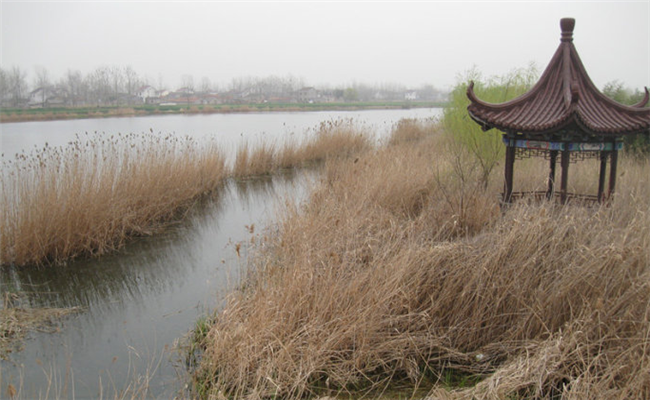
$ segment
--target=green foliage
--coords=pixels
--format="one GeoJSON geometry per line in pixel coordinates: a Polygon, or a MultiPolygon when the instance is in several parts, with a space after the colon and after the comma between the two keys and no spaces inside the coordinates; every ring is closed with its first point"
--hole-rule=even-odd
{"type": "Polygon", "coordinates": [[[344,92],[344,96],[343,96],[346,101],[358,101],[359,99],[359,95],[357,89],[353,88],[346,88],[344,92]]]}
{"type": "Polygon", "coordinates": [[[473,68],[460,77],[450,96],[450,104],[444,111],[442,120],[445,131],[451,140],[467,150],[474,158],[481,172],[481,179],[483,186],[487,187],[490,174],[497,163],[503,156],[505,149],[501,140],[501,133],[495,130],[483,132],[479,125],[470,118],[467,109],[469,102],[466,93],[469,82],[474,80],[474,90],[478,97],[486,102],[497,103],[503,103],[527,92],[537,80],[538,72],[533,63],[527,69],[516,69],[505,75],[483,80],[479,71],[473,68]]]}
{"type": "MultiPolygon", "coordinates": [[[[639,103],[644,98],[644,93],[638,89],[634,91],[626,87],[619,81],[615,80],[605,84],[602,91],[605,95],[619,103],[627,105],[631,105],[639,103]]],[[[624,139],[624,149],[629,153],[639,156],[646,156],[650,155],[650,135],[646,134],[638,134],[634,135],[627,135],[624,139]]]]}
{"type": "Polygon", "coordinates": [[[457,370],[450,369],[446,369],[443,373],[440,380],[441,385],[449,390],[463,389],[475,386],[478,383],[483,379],[480,375],[472,374],[457,370]]]}

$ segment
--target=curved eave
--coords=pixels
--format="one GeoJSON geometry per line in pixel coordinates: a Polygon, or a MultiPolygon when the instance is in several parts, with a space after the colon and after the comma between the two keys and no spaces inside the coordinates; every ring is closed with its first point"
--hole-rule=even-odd
{"type": "Polygon", "coordinates": [[[579,113],[575,112],[570,113],[560,120],[553,124],[537,129],[533,129],[523,126],[501,125],[497,123],[492,123],[483,119],[475,114],[471,110],[467,110],[470,117],[479,125],[483,131],[494,129],[507,133],[516,133],[533,137],[542,137],[577,128],[581,134],[594,138],[605,139],[617,138],[625,135],[642,134],[650,134],[650,129],[642,126],[624,133],[614,132],[610,132],[602,130],[594,129],[590,126],[581,118],[579,113]]]}
{"type": "Polygon", "coordinates": [[[647,87],[644,87],[645,95],[644,93],[644,98],[639,102],[631,106],[631,107],[636,108],[645,108],[648,103],[650,99],[650,94],[647,87]]]}
{"type": "Polygon", "coordinates": [[[598,90],[589,77],[573,44],[569,42],[562,42],[558,48],[551,61],[535,86],[525,94],[507,102],[496,104],[486,102],[478,98],[474,90],[474,82],[470,82],[466,94],[471,103],[467,108],[470,115],[485,131],[494,128],[504,131],[540,134],[562,130],[573,123],[582,131],[587,134],[603,136],[619,136],[650,131],[650,109],[645,108],[650,98],[646,87],[644,99],[632,106],[623,105],[607,97],[598,90]]]}

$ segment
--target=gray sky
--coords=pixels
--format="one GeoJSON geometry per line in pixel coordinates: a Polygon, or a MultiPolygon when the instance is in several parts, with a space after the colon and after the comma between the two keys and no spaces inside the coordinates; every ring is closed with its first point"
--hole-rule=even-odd
{"type": "Polygon", "coordinates": [[[635,89],[650,85],[650,1],[582,2],[491,2],[119,2],[14,2],[1,0],[2,35],[1,66],[6,69],[16,64],[28,71],[28,81],[32,82],[35,66],[45,67],[53,78],[59,79],[69,67],[85,74],[102,65],[130,66],[157,85],[160,76],[167,87],[177,88],[184,74],[192,75],[197,85],[203,76],[224,86],[233,78],[249,76],[292,75],[304,79],[309,85],[364,83],[401,83],[412,87],[428,84],[444,89],[453,86],[459,74],[475,66],[486,76],[499,75],[535,61],[541,73],[559,44],[560,33],[559,20],[563,17],[576,17],[574,42],[591,78],[598,87],[616,79],[635,89]]]}

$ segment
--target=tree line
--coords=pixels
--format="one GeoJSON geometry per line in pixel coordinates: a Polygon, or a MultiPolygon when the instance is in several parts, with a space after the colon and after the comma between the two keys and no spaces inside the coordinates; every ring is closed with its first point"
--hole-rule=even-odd
{"type": "MultiPolygon", "coordinates": [[[[141,88],[149,86],[160,92],[173,92],[166,88],[161,78],[157,82],[136,72],[131,66],[101,66],[84,75],[80,70],[69,69],[62,77],[54,78],[46,68],[37,66],[31,76],[25,68],[14,66],[10,68],[0,68],[0,105],[7,107],[43,107],[56,105],[67,106],[92,106],[129,105],[142,103],[141,88]]],[[[198,95],[217,94],[235,94],[240,97],[246,95],[250,99],[288,99],[298,91],[308,86],[304,79],[292,75],[260,77],[240,77],[232,79],[230,84],[220,87],[205,76],[196,82],[192,75],[183,75],[176,91],[198,95]]],[[[372,85],[360,83],[354,83],[349,85],[336,87],[324,86],[318,89],[339,101],[389,101],[415,99],[438,101],[444,98],[444,93],[431,85],[424,85],[414,90],[400,84],[386,83],[372,85]]]]}
{"type": "Polygon", "coordinates": [[[146,82],[132,67],[105,66],[97,68],[84,76],[80,71],[70,69],[60,78],[56,80],[52,77],[48,70],[42,67],[35,67],[31,86],[28,82],[28,71],[17,66],[8,69],[0,68],[0,98],[4,106],[18,107],[27,105],[35,91],[41,91],[40,97],[44,104],[47,98],[58,98],[67,105],[109,105],[133,101],[139,88],[146,82]]]}

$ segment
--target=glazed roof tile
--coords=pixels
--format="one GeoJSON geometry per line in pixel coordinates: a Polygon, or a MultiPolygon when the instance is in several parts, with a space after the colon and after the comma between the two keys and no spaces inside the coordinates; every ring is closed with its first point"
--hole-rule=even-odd
{"type": "Polygon", "coordinates": [[[636,105],[628,106],[615,102],[600,92],[591,81],[581,61],[573,42],[574,19],[566,18],[561,20],[562,35],[560,45],[536,85],[527,93],[508,102],[497,104],[488,103],[479,99],[473,91],[474,83],[471,81],[466,93],[471,102],[468,108],[469,115],[486,130],[496,128],[502,131],[513,131],[522,133],[537,134],[551,133],[563,130],[577,129],[582,132],[603,137],[614,137],[626,134],[650,132],[650,108],[644,108],[650,98],[646,87],[644,99],[636,105]]]}

